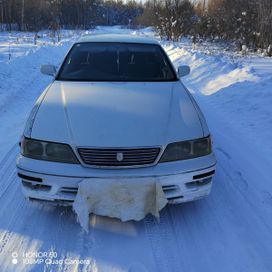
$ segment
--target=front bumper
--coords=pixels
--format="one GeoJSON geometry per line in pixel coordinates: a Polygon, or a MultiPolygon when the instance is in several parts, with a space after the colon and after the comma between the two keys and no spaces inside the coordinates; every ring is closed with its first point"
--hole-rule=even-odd
{"type": "Polygon", "coordinates": [[[186,202],[202,198],[209,194],[212,186],[212,177],[214,174],[216,161],[214,155],[212,154],[207,156],[199,158],[183,161],[167,163],[161,163],[151,167],[142,168],[120,169],[100,169],[83,167],[80,165],[75,165],[42,161],[30,159],[19,155],[17,159],[17,166],[18,174],[22,181],[22,187],[24,195],[31,200],[47,201],[63,205],[71,205],[75,198],[79,184],[83,179],[87,179],[100,178],[102,183],[104,178],[116,178],[125,180],[128,183],[131,177],[140,179],[150,177],[156,178],[161,184],[166,197],[171,204],[186,202]]]}

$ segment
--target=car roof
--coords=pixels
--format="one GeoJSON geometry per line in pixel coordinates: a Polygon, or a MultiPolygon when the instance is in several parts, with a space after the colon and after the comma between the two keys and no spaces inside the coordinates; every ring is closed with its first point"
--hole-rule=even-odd
{"type": "Polygon", "coordinates": [[[90,42],[108,42],[127,43],[131,43],[150,44],[159,44],[158,41],[152,38],[144,36],[129,35],[119,34],[90,34],[82,36],[77,42],[79,43],[90,42]]]}

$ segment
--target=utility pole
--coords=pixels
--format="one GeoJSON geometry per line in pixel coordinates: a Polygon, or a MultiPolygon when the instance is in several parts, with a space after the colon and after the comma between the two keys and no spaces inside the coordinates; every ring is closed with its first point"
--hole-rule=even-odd
{"type": "Polygon", "coordinates": [[[24,31],[24,20],[25,6],[25,0],[22,0],[22,4],[21,17],[21,31],[24,31]]]}
{"type": "Polygon", "coordinates": [[[4,11],[3,2],[4,1],[0,0],[1,12],[1,24],[4,24],[4,11]]]}
{"type": "Polygon", "coordinates": [[[205,14],[206,8],[206,0],[203,0],[203,14],[205,14]]]}

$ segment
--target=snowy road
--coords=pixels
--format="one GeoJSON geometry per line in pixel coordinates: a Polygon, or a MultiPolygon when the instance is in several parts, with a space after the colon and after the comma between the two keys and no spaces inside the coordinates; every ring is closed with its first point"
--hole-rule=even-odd
{"type": "MultiPolygon", "coordinates": [[[[213,136],[218,163],[212,194],[206,199],[177,206],[168,206],[162,211],[160,223],[150,216],[140,222],[121,223],[117,220],[93,216],[91,220],[91,228],[88,235],[80,228],[71,209],[29,203],[23,198],[15,171],[15,158],[18,151],[17,142],[27,114],[36,98],[49,79],[39,74],[38,67],[41,62],[59,62],[70,44],[43,47],[32,53],[0,67],[0,242],[0,271],[16,272],[20,271],[119,271],[140,272],[144,271],[181,272],[218,271],[227,272],[268,272],[272,270],[272,184],[270,180],[272,137],[272,60],[259,57],[235,57],[235,61],[224,55],[210,56],[204,53],[202,48],[193,50],[188,42],[179,44],[164,44],[165,49],[176,65],[180,63],[188,63],[192,68],[192,73],[185,81],[185,85],[190,89],[200,104],[206,116],[213,136]],[[50,259],[56,262],[67,258],[67,263],[47,264],[29,264],[25,263],[23,254],[53,251],[57,255],[50,259]],[[78,265],[72,262],[79,259],[84,263],[78,265]],[[12,94],[6,94],[7,90],[11,90],[12,94]],[[22,84],[17,81],[23,77],[22,84]]],[[[107,31],[129,32],[115,28],[107,31]]],[[[47,258],[39,258],[43,261],[47,258]]]]}

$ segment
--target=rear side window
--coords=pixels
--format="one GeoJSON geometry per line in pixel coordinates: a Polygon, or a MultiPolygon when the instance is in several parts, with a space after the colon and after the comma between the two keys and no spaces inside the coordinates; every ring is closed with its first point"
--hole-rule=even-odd
{"type": "Polygon", "coordinates": [[[67,56],[60,70],[57,80],[70,81],[176,81],[177,79],[176,75],[165,53],[159,45],[128,43],[79,43],[74,45],[67,56]]]}

